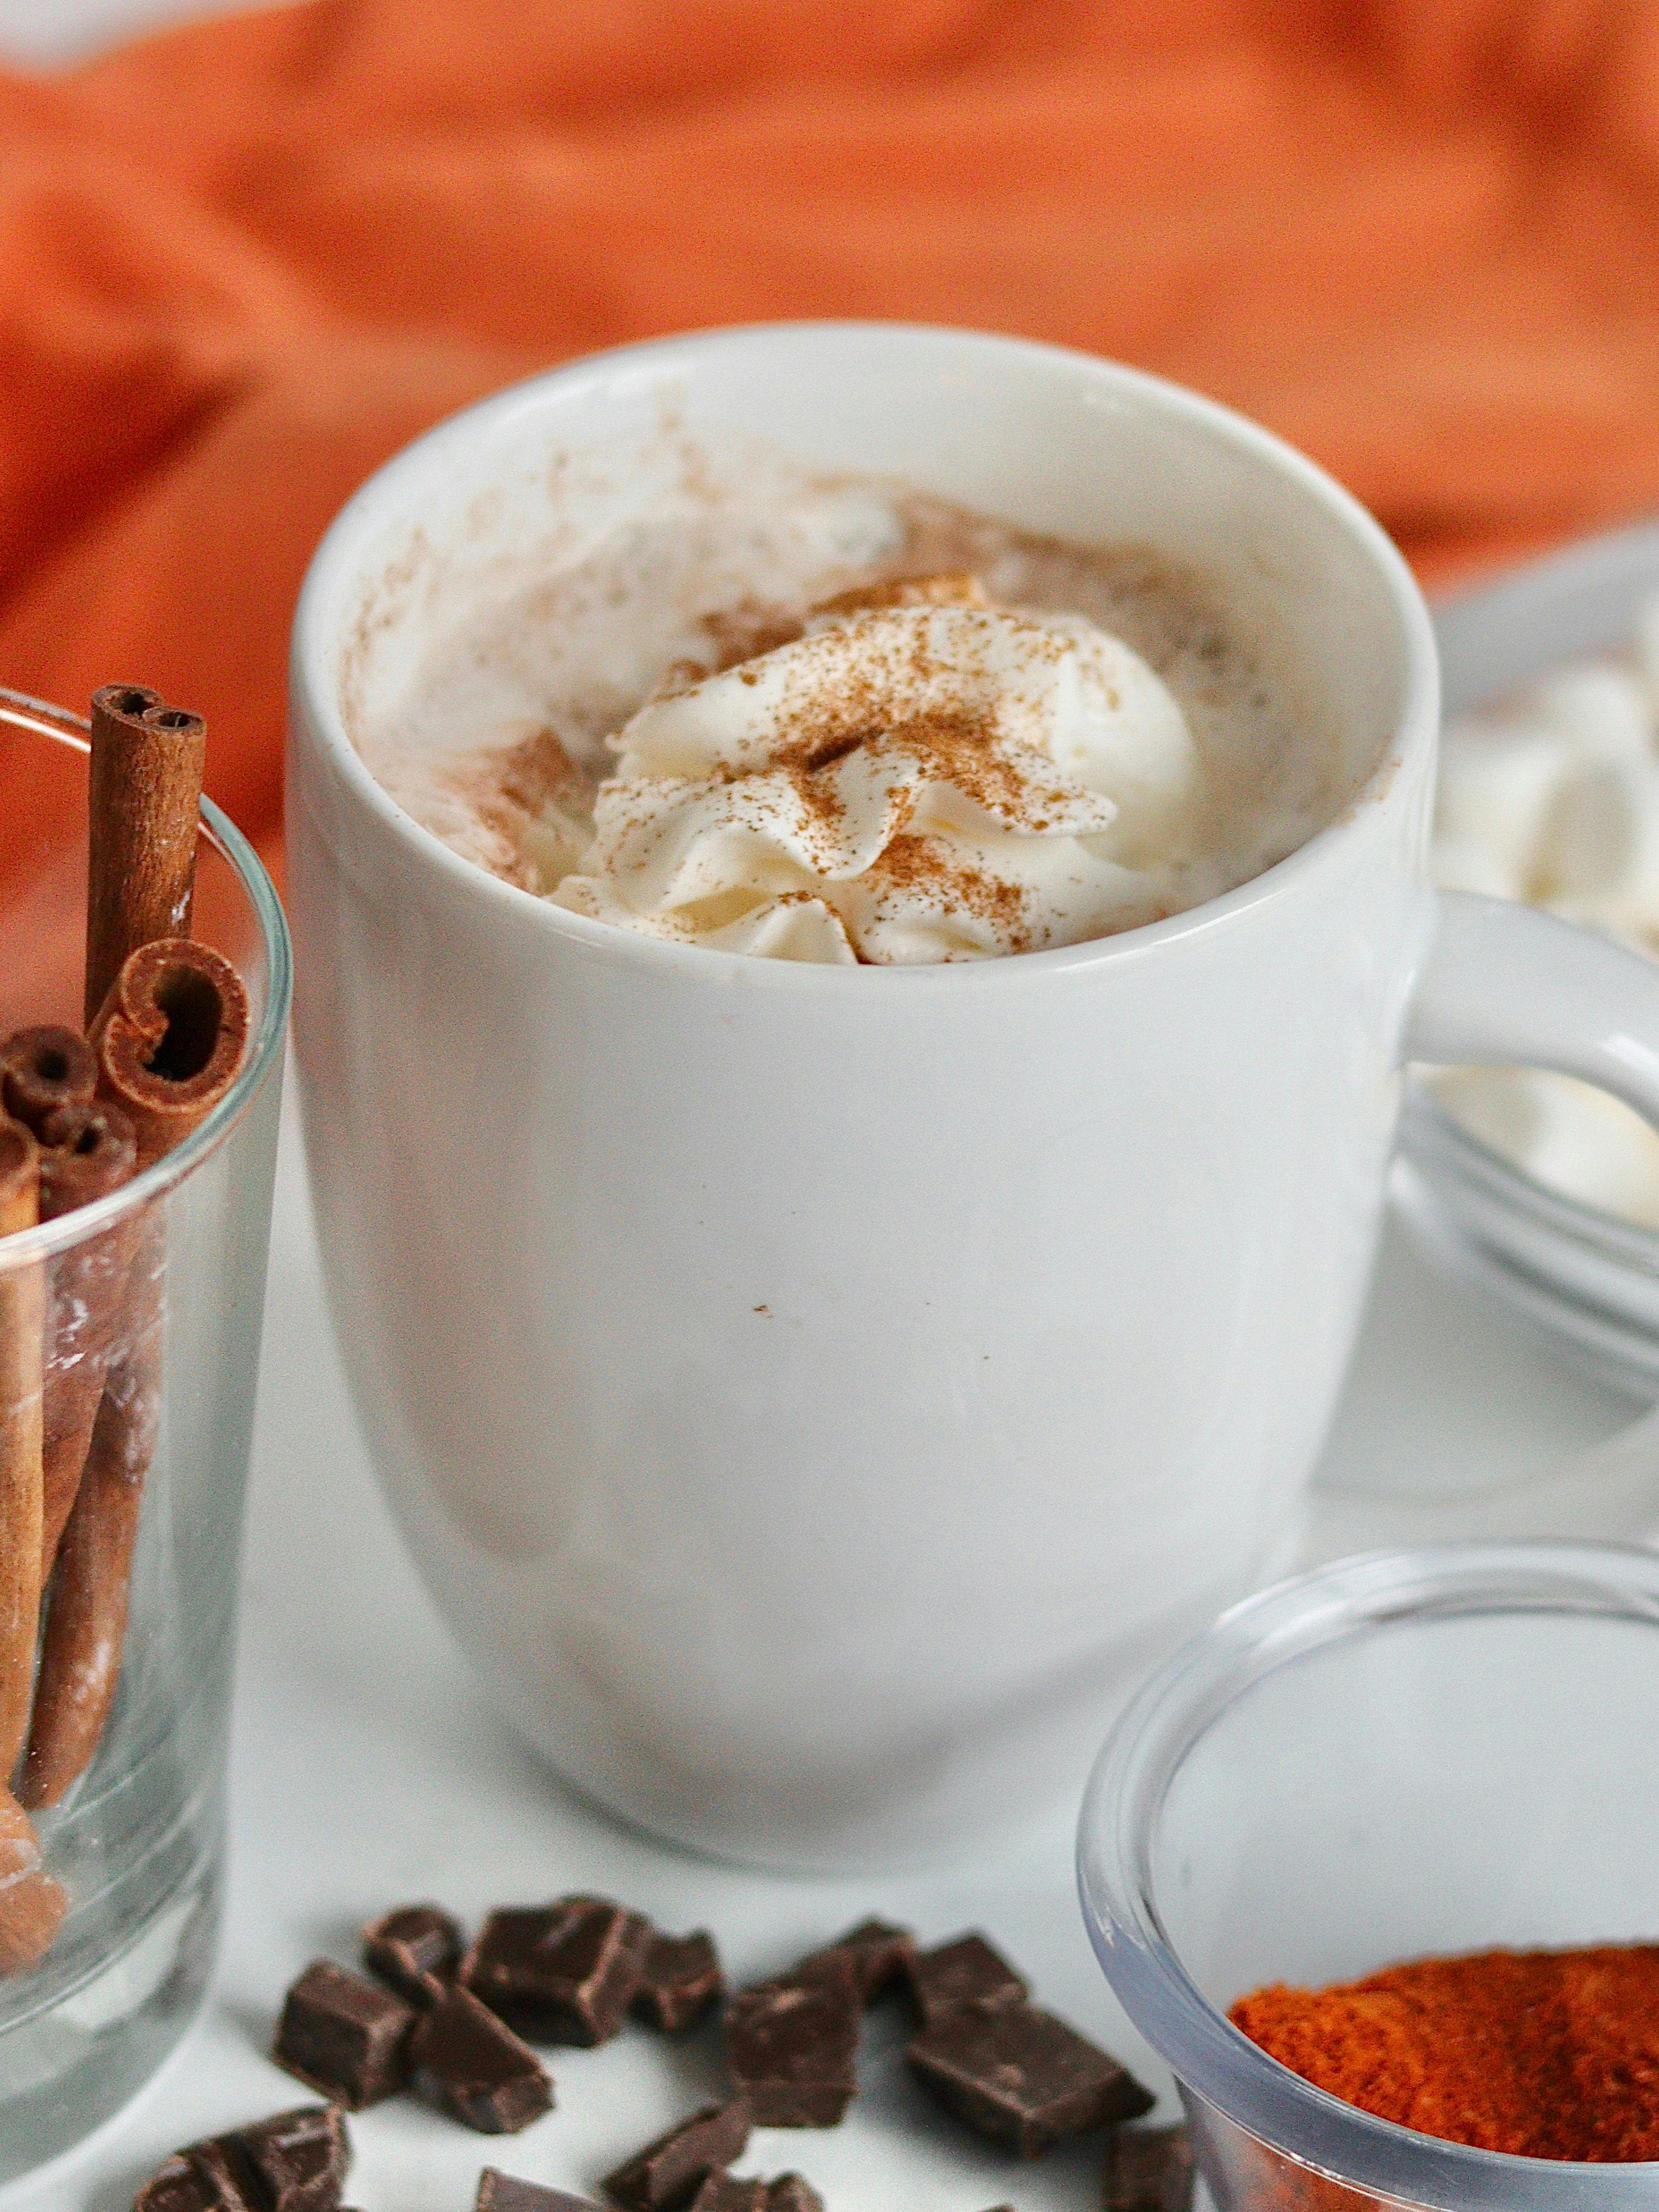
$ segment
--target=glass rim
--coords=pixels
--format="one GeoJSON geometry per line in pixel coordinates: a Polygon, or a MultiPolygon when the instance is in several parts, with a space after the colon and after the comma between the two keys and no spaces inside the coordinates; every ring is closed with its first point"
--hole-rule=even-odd
{"type": "MultiPolygon", "coordinates": [[[[219,1147],[247,1111],[283,1046],[291,999],[293,960],[287,921],[273,883],[252,845],[216,805],[203,795],[198,834],[220,855],[240,881],[258,923],[265,957],[267,981],[264,1007],[250,1040],[243,1064],[226,1094],[189,1134],[121,1188],[40,1227],[17,1231],[0,1240],[0,1269],[40,1262],[75,1246],[167,1194],[219,1147]]],[[[86,754],[90,750],[90,723],[70,710],[0,686],[0,721],[86,754]]]]}
{"type": "Polygon", "coordinates": [[[1235,1606],[1183,1647],[1143,1686],[1117,1721],[1088,1782],[1078,1830],[1077,1875],[1085,1926],[1102,1968],[1127,2014],[1182,2083],[1266,2147],[1359,2191],[1444,2212],[1555,2212],[1565,2206],[1651,2207],[1656,2162],[1595,2163],[1534,2159],[1447,2142],[1364,2112],[1293,2074],[1231,2025],[1188,1975],[1161,1921],[1151,1858],[1152,1837],[1170,1787],[1190,1749],[1237,1698],[1281,1668],[1364,1632],[1422,1618],[1521,1612],[1595,1613],[1659,1626],[1659,1553],[1630,1546],[1540,1540],[1460,1543],[1364,1554],[1280,1583],[1235,1606]]]}

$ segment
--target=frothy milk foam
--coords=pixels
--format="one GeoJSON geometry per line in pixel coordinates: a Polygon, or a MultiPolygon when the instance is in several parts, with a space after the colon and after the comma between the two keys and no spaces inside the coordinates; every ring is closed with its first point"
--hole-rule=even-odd
{"type": "Polygon", "coordinates": [[[689,456],[674,487],[642,513],[556,557],[434,635],[401,701],[353,730],[361,755],[392,798],[455,850],[491,872],[564,907],[637,932],[772,957],[890,963],[979,957],[1083,941],[1192,907],[1262,872],[1329,820],[1343,794],[1338,744],[1302,708],[1293,678],[1227,622],[1201,579],[1133,546],[1083,547],[1023,532],[885,481],[813,477],[781,459],[738,453],[689,456]]]}

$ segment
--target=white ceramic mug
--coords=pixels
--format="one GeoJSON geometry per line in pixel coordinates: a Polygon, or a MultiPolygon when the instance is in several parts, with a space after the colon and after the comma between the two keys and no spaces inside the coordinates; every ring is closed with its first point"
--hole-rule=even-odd
{"type": "Polygon", "coordinates": [[[1311,465],[1249,423],[1190,394],[1101,361],[1004,338],[878,325],[720,331],[629,349],[554,371],[439,428],[373,478],[330,531],[307,585],[295,629],[289,820],[298,1057],[322,1246],[343,1351],[390,1500],[434,1596],[530,1741],[606,1806],[692,1844],[766,1863],[836,1868],[938,1851],[1080,1779],[1115,1708],[1151,1662],[1252,1583],[1294,1527],[1354,1336],[1375,1243],[1404,1056],[1538,1061],[1582,1073],[1659,1115],[1659,971],[1533,913],[1433,894],[1424,878],[1437,720],[1435,656],[1424,605],[1401,559],[1367,514],[1311,465]],[[412,684],[439,617],[586,528],[649,503],[650,472],[622,461],[665,418],[693,440],[738,428],[821,468],[889,474],[1018,525],[1091,541],[1146,541],[1215,576],[1241,624],[1288,647],[1353,768],[1355,794],[1335,821],[1279,866],[1204,908],[1101,942],[979,963],[886,970],[793,965],[654,940],[559,909],[476,871],[397,809],[360,763],[347,725],[412,684]]]}

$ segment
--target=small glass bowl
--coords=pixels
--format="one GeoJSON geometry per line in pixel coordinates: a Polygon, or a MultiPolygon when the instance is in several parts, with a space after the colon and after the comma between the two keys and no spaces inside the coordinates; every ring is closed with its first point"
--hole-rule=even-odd
{"type": "Polygon", "coordinates": [[[1083,1809],[1078,1858],[1085,1917],[1107,1978],[1132,2021],[1174,2070],[1218,2212],[1352,2212],[1377,2204],[1439,2212],[1607,2212],[1659,2204],[1659,2163],[1584,2165],[1508,2156],[1439,2141],[1359,2112],[1286,2070],[1227,2022],[1225,2008],[1242,1994],[1275,1980],[1318,1987],[1424,1955],[1659,1939],[1659,1553],[1616,1547],[1518,1542],[1370,1554],[1281,1585],[1235,1607],[1156,1674],[1121,1717],[1095,1770],[1083,1809]]]}
{"type": "MultiPolygon", "coordinates": [[[[1408,1085],[1391,1194],[1408,1227],[1438,1263],[1494,1291],[1599,1379],[1641,1399],[1659,1396],[1659,1236],[1553,1191],[1466,1130],[1424,1082],[1408,1085]]],[[[1620,647],[1638,611],[1659,589],[1659,525],[1649,524],[1595,537],[1440,605],[1434,615],[1448,714],[1484,706],[1559,663],[1620,647]]]]}

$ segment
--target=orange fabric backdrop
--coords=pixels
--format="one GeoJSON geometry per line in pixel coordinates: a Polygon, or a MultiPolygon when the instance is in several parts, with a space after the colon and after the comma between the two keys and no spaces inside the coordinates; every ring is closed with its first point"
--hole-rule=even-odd
{"type": "Polygon", "coordinates": [[[1149,366],[1245,408],[1312,452],[1379,512],[1431,579],[1659,502],[1659,9],[1648,0],[308,0],[308,4],[176,30],[55,78],[0,77],[0,681],[76,704],[106,678],[141,678],[208,714],[214,735],[210,787],[269,851],[277,839],[285,627],[309,548],[351,486],[422,426],[483,391],[576,351],[679,326],[774,316],[867,313],[994,326],[1060,340],[1149,366]]]}

